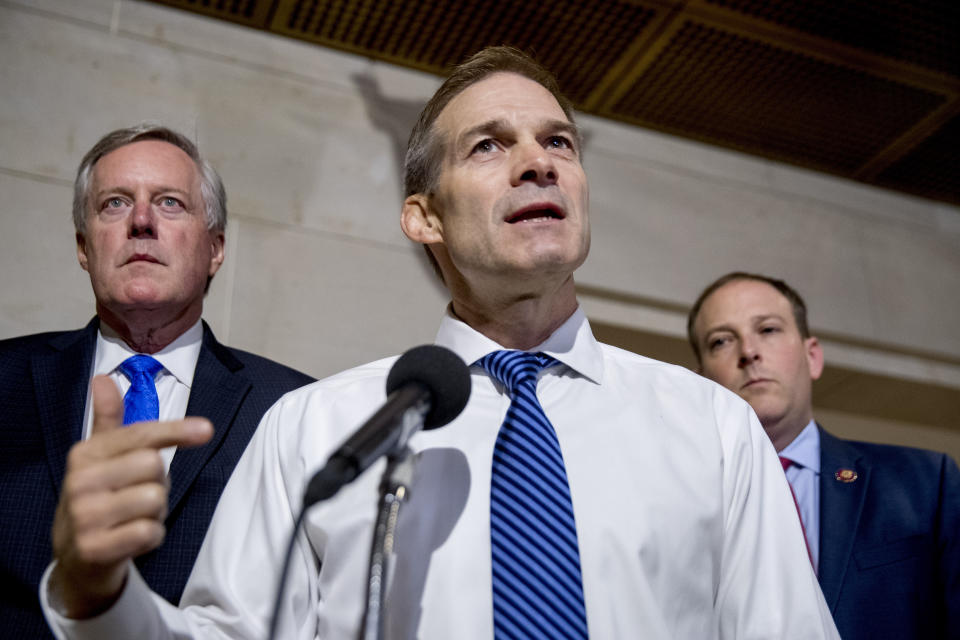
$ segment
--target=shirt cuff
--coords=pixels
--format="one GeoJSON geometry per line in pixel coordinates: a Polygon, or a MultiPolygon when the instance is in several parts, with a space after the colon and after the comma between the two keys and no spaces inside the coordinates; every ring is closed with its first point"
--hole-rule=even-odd
{"type": "Polygon", "coordinates": [[[51,574],[56,565],[55,559],[46,569],[40,582],[39,593],[42,610],[48,624],[58,640],[101,640],[105,638],[126,638],[149,637],[148,629],[153,616],[144,614],[155,608],[149,588],[143,580],[132,561],[128,563],[128,575],[119,599],[108,609],[95,617],[84,619],[73,619],[65,616],[57,610],[50,596],[49,583],[51,574]]]}

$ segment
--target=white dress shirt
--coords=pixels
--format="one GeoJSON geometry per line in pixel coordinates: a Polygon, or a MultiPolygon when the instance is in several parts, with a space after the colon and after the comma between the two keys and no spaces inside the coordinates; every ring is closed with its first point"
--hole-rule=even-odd
{"type": "MultiPolygon", "coordinates": [[[[537,394],[557,432],[566,465],[577,524],[588,627],[594,639],[838,638],[808,560],[792,499],[774,450],[748,405],[727,390],[680,367],[664,364],[596,342],[580,310],[538,348],[566,365],[541,372],[537,394]]],[[[133,568],[122,596],[110,610],[91,620],[69,622],[52,611],[41,583],[43,606],[59,638],[265,638],[282,555],[308,480],[330,454],[385,400],[385,380],[394,357],[358,367],[287,394],[266,415],[226,487],[178,610],[149,592],[133,568]]],[[[397,523],[395,557],[386,608],[387,638],[489,640],[493,635],[489,527],[489,484],[493,445],[511,398],[480,367],[471,367],[472,393],[465,411],[448,426],[416,434],[410,443],[418,458],[417,475],[397,523]]],[[[354,640],[360,627],[380,476],[385,465],[382,459],[331,499],[312,508],[298,540],[281,615],[280,638],[354,640]]],[[[436,339],[470,363],[500,346],[447,314],[436,339]]]]}
{"type": "MultiPolygon", "coordinates": [[[[203,337],[202,322],[198,321],[163,350],[150,355],[164,367],[154,378],[159,402],[159,420],[165,421],[182,419],[186,413],[195,369],[203,337]]],[[[130,386],[130,380],[118,368],[126,359],[138,353],[128,346],[113,329],[101,321],[97,339],[96,352],[93,363],[90,379],[97,375],[109,375],[124,396],[130,386]]],[[[88,384],[84,424],[82,438],[88,439],[92,430],[93,412],[90,388],[88,384]]],[[[168,472],[176,447],[169,447],[160,452],[168,472]]]]}

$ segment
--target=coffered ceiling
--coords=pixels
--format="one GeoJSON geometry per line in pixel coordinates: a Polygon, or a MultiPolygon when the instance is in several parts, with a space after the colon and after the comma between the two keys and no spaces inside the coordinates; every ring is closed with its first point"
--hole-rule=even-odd
{"type": "Polygon", "coordinates": [[[546,3],[509,0],[153,0],[164,4],[286,36],[437,74],[487,44],[510,44],[530,52],[557,75],[561,85],[580,111],[960,206],[960,171],[957,160],[960,143],[960,3],[955,0],[689,0],[552,0],[546,3]]]}

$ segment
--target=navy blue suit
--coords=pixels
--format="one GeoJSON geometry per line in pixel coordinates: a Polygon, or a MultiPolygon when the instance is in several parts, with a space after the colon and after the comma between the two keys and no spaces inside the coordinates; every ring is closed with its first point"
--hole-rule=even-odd
{"type": "Polygon", "coordinates": [[[876,639],[960,639],[960,470],[947,454],[904,447],[840,440],[820,428],[821,445],[819,582],[843,640],[876,639]],[[837,481],[836,472],[844,469],[854,471],[858,477],[852,482],[837,481]]]}
{"type": "MultiPolygon", "coordinates": [[[[39,334],[0,341],[0,520],[0,626],[3,637],[20,638],[52,637],[39,609],[38,583],[52,556],[50,533],[70,447],[81,438],[89,378],[96,347],[98,319],[94,318],[83,330],[39,334]]],[[[161,547],[135,560],[140,571],[153,590],[177,604],[222,490],[265,411],[284,393],[312,381],[308,376],[261,357],[220,345],[204,322],[202,340],[186,414],[210,418],[215,430],[212,440],[199,448],[177,450],[170,467],[169,515],[166,520],[166,539],[161,547]]]]}

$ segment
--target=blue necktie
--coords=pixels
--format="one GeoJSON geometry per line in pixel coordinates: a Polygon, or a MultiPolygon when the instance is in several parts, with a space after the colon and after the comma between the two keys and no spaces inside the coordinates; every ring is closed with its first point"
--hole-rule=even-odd
{"type": "Polygon", "coordinates": [[[154,379],[156,375],[163,367],[159,362],[150,356],[138,354],[130,357],[117,368],[130,380],[131,385],[124,397],[124,415],[123,424],[127,425],[135,422],[156,421],[159,417],[159,402],[154,379]]]}
{"type": "Polygon", "coordinates": [[[546,416],[536,396],[537,377],[540,370],[559,363],[549,356],[518,351],[496,351],[476,362],[505,386],[512,400],[496,440],[492,465],[490,510],[494,632],[495,640],[570,639],[588,638],[575,519],[562,455],[554,428],[546,416]]]}

